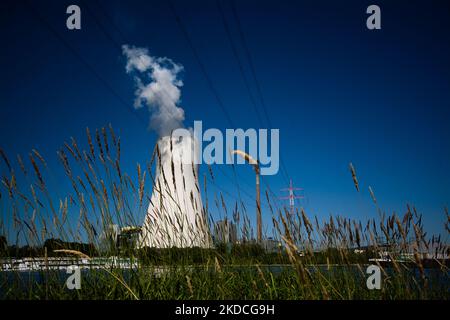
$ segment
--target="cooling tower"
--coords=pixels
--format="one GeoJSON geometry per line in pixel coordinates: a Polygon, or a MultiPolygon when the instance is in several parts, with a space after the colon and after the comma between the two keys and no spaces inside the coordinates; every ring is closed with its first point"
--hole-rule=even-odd
{"type": "Polygon", "coordinates": [[[157,140],[159,151],[156,162],[156,172],[154,178],[154,184],[151,199],[143,226],[140,241],[140,246],[163,248],[174,247],[211,247],[210,235],[202,203],[196,165],[192,157],[197,155],[196,150],[198,146],[192,137],[175,138],[168,135],[157,140]]]}

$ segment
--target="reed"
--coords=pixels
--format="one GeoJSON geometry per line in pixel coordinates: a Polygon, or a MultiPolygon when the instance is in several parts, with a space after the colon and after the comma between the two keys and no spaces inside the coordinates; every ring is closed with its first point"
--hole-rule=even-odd
{"type": "MultiPolygon", "coordinates": [[[[177,208],[169,218],[158,222],[164,232],[169,226],[183,233],[191,228],[183,212],[188,205],[200,213],[196,227],[206,225],[211,232],[216,222],[212,217],[214,212],[237,226],[241,244],[228,245],[218,244],[210,249],[170,249],[138,248],[124,245],[119,247],[108,241],[113,223],[120,228],[142,225],[152,190],[161,190],[161,183],[175,191],[175,181],[167,181],[163,171],[161,180],[155,181],[152,171],[161,159],[159,147],[155,147],[149,163],[136,166],[137,174],[130,175],[123,169],[120,138],[110,126],[92,131],[87,127],[85,143],[79,143],[72,137],[58,152],[61,168],[72,187],[70,191],[57,197],[62,190],[52,190],[47,162],[37,150],[31,150],[27,164],[19,154],[14,162],[0,149],[1,166],[0,207],[0,234],[13,245],[0,242],[0,252],[5,263],[21,255],[40,256],[50,239],[61,239],[61,246],[51,251],[50,255],[75,255],[86,259],[114,256],[127,258],[138,265],[133,269],[115,267],[88,270],[83,274],[82,290],[69,291],[65,286],[60,271],[47,270],[44,283],[39,276],[31,282],[18,271],[0,271],[0,298],[6,299],[290,299],[449,299],[448,265],[441,257],[449,254],[449,245],[438,236],[429,236],[424,230],[421,214],[412,206],[407,206],[404,215],[387,215],[380,209],[372,187],[367,187],[380,218],[361,221],[333,215],[323,221],[301,209],[292,214],[285,208],[280,206],[269,189],[265,190],[265,199],[261,207],[263,214],[271,216],[272,223],[266,230],[273,230],[273,240],[281,245],[268,252],[252,240],[254,232],[244,203],[237,192],[223,190],[218,184],[212,166],[206,166],[203,175],[203,188],[196,186],[203,194],[204,204],[201,208],[191,195],[189,203],[180,203],[175,194],[167,195],[177,208]],[[366,266],[373,263],[380,267],[383,275],[382,290],[368,290],[366,286],[366,266]],[[424,253],[432,254],[435,268],[431,270],[422,262],[424,253]],[[383,256],[393,261],[388,267],[378,261],[368,261],[383,256]],[[74,242],[89,241],[84,252],[75,248],[74,242]],[[224,195],[234,197],[235,201],[227,201],[224,195]],[[29,247],[18,247],[23,242],[29,247]]],[[[363,192],[354,167],[350,164],[351,178],[358,192],[363,192]]],[[[445,229],[450,232],[450,215],[445,208],[445,229]]],[[[192,165],[193,175],[199,175],[192,165]]],[[[172,177],[175,170],[171,162],[172,177]]],[[[192,242],[198,235],[192,234],[192,242]]],[[[160,207],[161,213],[168,208],[160,207]]]]}

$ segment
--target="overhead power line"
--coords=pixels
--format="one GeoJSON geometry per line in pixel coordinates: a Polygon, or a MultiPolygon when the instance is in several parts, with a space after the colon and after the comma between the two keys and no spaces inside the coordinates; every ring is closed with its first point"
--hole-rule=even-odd
{"type": "Polygon", "coordinates": [[[242,77],[251,102],[256,114],[260,124],[262,127],[262,119],[258,108],[253,94],[250,87],[249,82],[245,73],[243,65],[239,56],[237,48],[233,40],[230,29],[220,2],[220,0],[216,0],[217,6],[220,13],[223,24],[225,30],[232,49],[233,55],[236,61],[239,68],[240,73],[242,77]]]}
{"type": "MultiPolygon", "coordinates": [[[[260,84],[260,83],[256,74],[255,68],[251,54],[247,42],[242,26],[241,21],[237,12],[236,6],[234,0],[230,0],[232,12],[235,19],[239,34],[242,46],[243,46],[249,65],[253,80],[254,81],[258,97],[262,107],[268,124],[271,129],[272,126],[267,108],[260,84]]],[[[286,167],[284,163],[283,158],[280,158],[281,165],[283,173],[282,173],[287,184],[290,176],[287,171],[286,167]]]]}
{"type": "Polygon", "coordinates": [[[225,116],[228,121],[232,127],[235,127],[231,118],[220,97],[220,96],[215,88],[211,79],[207,71],[205,66],[201,60],[199,55],[191,39],[187,30],[184,25],[173,4],[171,0],[168,0],[169,7],[174,16],[176,21],[184,36],[195,58],[206,81],[210,90],[215,98],[218,104],[225,116]]]}
{"type": "MultiPolygon", "coordinates": [[[[101,23],[98,18],[86,4],[88,12],[92,17],[97,25],[105,35],[115,46],[121,52],[121,45],[114,40],[114,37],[111,36],[101,23]]],[[[113,24],[114,28],[120,35],[123,41],[129,43],[128,39],[118,26],[115,24],[113,24]]],[[[102,10],[101,10],[105,15],[108,20],[111,20],[111,18],[101,6],[97,0],[97,3],[102,10]]],[[[231,178],[227,175],[225,173],[219,166],[218,168],[223,174],[226,178],[233,182],[231,178]]],[[[217,101],[222,102],[216,91],[214,91],[216,96],[219,100],[217,101]]],[[[211,80],[209,81],[211,88],[215,90],[211,80]]],[[[207,75],[206,69],[199,59],[199,61],[205,70],[206,77],[207,75]]],[[[164,88],[161,92],[166,95],[168,95],[164,88]]],[[[248,196],[249,194],[244,189],[244,193],[248,196]]],[[[140,55],[138,59],[143,59],[140,55]]],[[[248,184],[246,180],[241,180],[248,184]]],[[[200,59],[198,55],[197,54],[197,58],[200,59]]],[[[222,105],[223,107],[223,102],[222,105]]]]}
{"type": "Polygon", "coordinates": [[[114,89],[95,69],[90,63],[86,61],[70,43],[64,39],[64,37],[43,17],[39,11],[30,1],[26,1],[28,4],[27,8],[29,8],[34,13],[33,16],[54,35],[57,39],[61,41],[64,46],[79,60],[81,64],[85,66],[105,87],[120,103],[123,106],[138,119],[139,122],[146,128],[147,126],[140,116],[135,112],[134,108],[129,105],[114,89]]]}

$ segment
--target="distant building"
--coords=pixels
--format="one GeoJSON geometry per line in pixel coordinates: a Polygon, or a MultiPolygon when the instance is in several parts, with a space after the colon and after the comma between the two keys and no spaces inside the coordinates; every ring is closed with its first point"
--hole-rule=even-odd
{"type": "Polygon", "coordinates": [[[270,253],[271,252],[278,252],[281,248],[282,250],[282,243],[270,237],[266,239],[263,239],[261,243],[261,244],[265,251],[270,253]]]}
{"type": "Polygon", "coordinates": [[[137,247],[138,241],[142,230],[141,227],[129,226],[127,227],[123,227],[121,228],[117,238],[117,246],[120,248],[133,248],[137,247]]]}
{"type": "Polygon", "coordinates": [[[101,233],[99,238],[100,242],[100,251],[106,251],[113,250],[123,248],[132,248],[136,247],[139,236],[141,232],[141,227],[129,226],[120,228],[117,224],[111,224],[106,226],[103,232],[101,233]]]}
{"type": "Polygon", "coordinates": [[[236,243],[237,241],[237,229],[236,224],[226,219],[219,221],[215,223],[214,228],[213,239],[215,243],[236,243]]]}

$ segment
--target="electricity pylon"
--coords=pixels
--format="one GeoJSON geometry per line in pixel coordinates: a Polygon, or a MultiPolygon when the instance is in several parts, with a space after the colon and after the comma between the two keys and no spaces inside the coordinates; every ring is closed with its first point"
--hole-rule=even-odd
{"type": "Polygon", "coordinates": [[[304,197],[295,195],[294,191],[304,190],[301,188],[299,188],[293,187],[292,179],[290,179],[290,184],[288,188],[279,189],[282,191],[287,191],[289,192],[289,196],[279,197],[279,199],[284,200],[289,200],[290,212],[291,217],[294,213],[295,201],[295,199],[301,199],[304,197]]]}

